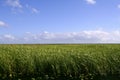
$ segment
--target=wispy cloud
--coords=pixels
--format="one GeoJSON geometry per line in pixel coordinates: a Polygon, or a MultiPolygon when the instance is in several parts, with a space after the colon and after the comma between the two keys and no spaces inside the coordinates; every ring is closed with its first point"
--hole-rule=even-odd
{"type": "Polygon", "coordinates": [[[35,13],[39,13],[39,10],[35,8],[31,8],[32,12],[35,13]]]}
{"type": "Polygon", "coordinates": [[[31,6],[32,5],[25,4],[27,5],[22,5],[20,1],[21,0],[6,0],[6,5],[10,7],[12,11],[12,13],[16,13],[19,12],[21,13],[25,12],[25,8],[27,12],[28,10],[32,13],[39,13],[39,10],[38,9],[31,6]]]}
{"type": "Polygon", "coordinates": [[[19,0],[6,0],[6,4],[11,7],[16,8],[22,8],[22,6],[19,0]]]}
{"type": "Polygon", "coordinates": [[[91,5],[96,4],[96,1],[94,0],[84,0],[89,4],[93,4],[91,5]]]}
{"type": "Polygon", "coordinates": [[[23,6],[20,2],[19,0],[6,0],[6,5],[10,7],[13,14],[14,13],[20,12],[21,14],[23,6]]]}
{"type": "Polygon", "coordinates": [[[27,4],[26,5],[27,10],[28,9],[33,13],[39,13],[39,10],[38,9],[31,6],[27,4]]]}
{"type": "Polygon", "coordinates": [[[0,21],[0,27],[7,27],[7,23],[3,22],[4,21],[0,21]]]}

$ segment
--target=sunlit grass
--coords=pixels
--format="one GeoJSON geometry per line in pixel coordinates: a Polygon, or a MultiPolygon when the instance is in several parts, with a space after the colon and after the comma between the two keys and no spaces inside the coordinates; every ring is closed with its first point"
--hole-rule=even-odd
{"type": "Polygon", "coordinates": [[[76,44],[72,45],[68,44],[70,45],[0,45],[0,80],[7,80],[11,79],[12,80],[111,80],[119,80],[120,78],[120,45],[106,44],[84,44],[78,45],[76,44]]]}

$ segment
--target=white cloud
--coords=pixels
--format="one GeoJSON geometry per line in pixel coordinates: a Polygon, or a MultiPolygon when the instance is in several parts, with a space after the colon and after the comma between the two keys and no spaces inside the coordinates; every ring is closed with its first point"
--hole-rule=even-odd
{"type": "Polygon", "coordinates": [[[36,34],[34,34],[30,32],[26,32],[24,36],[20,37],[19,36],[17,37],[14,36],[9,34],[4,35],[0,37],[0,44],[2,40],[4,42],[5,40],[8,44],[8,42],[15,43],[120,43],[120,31],[116,30],[118,31],[106,32],[108,31],[98,30],[87,30],[85,31],[78,32],[62,33],[51,33],[46,31],[36,34]]]}
{"type": "Polygon", "coordinates": [[[120,9],[120,3],[117,7],[120,9]]]}
{"type": "Polygon", "coordinates": [[[3,34],[3,38],[7,40],[15,40],[15,37],[14,36],[9,34],[5,34],[4,36],[3,34]]]}
{"type": "Polygon", "coordinates": [[[6,3],[7,5],[12,7],[15,8],[22,8],[22,6],[19,0],[7,0],[6,3]]]}
{"type": "Polygon", "coordinates": [[[96,1],[94,0],[84,0],[89,4],[96,4],[96,1]]]}
{"type": "Polygon", "coordinates": [[[7,25],[8,24],[2,21],[0,21],[0,27],[6,27],[7,25]]]}
{"type": "Polygon", "coordinates": [[[14,41],[17,41],[16,37],[12,36],[14,35],[8,34],[3,34],[5,35],[0,35],[0,44],[11,44],[16,42],[14,41]]]}

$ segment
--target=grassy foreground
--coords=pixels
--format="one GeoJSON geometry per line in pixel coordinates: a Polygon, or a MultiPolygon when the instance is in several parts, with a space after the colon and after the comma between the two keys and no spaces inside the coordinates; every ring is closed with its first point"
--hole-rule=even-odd
{"type": "Polygon", "coordinates": [[[65,45],[0,45],[0,80],[119,80],[120,78],[120,45],[118,44],[81,44],[67,45],[63,44],[65,45]]]}

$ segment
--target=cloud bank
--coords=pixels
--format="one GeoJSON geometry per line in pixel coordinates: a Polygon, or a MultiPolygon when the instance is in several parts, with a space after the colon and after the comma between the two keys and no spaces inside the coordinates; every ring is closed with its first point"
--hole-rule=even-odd
{"type": "Polygon", "coordinates": [[[0,43],[27,43],[25,44],[30,43],[40,43],[38,44],[43,43],[120,43],[120,31],[116,31],[110,32],[99,30],[96,30],[92,31],[83,31],[79,32],[63,33],[53,33],[47,32],[47,31],[36,34],[34,34],[30,32],[27,32],[23,35],[25,36],[19,37],[18,36],[16,37],[13,35],[9,34],[1,35],[0,38],[0,43]]]}

